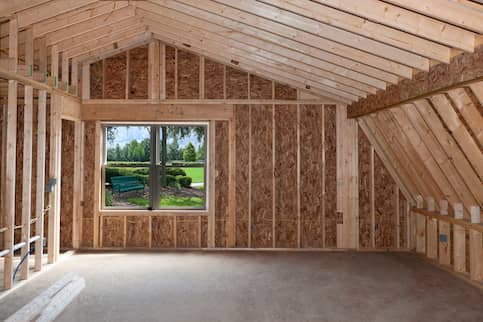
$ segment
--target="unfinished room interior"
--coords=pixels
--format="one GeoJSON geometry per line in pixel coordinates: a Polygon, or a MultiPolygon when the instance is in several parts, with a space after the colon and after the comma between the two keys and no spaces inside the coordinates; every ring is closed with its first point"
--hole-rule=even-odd
{"type": "Polygon", "coordinates": [[[0,0],[0,321],[224,321],[483,321],[483,184],[483,1],[471,0],[69,0],[0,0]]]}

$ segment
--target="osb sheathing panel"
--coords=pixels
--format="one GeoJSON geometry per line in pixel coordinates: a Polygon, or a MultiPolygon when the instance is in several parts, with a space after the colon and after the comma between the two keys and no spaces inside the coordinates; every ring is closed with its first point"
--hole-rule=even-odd
{"type": "Polygon", "coordinates": [[[297,201],[297,196],[298,192],[296,183],[297,177],[297,105],[277,105],[275,109],[275,193],[274,197],[275,201],[276,239],[275,246],[284,248],[297,247],[297,220],[298,216],[297,201]]]}
{"type": "Polygon", "coordinates": [[[336,132],[336,105],[326,105],[324,109],[324,140],[325,172],[325,196],[324,203],[325,221],[326,247],[337,247],[337,158],[336,153],[337,149],[336,132]]]}
{"type": "Polygon", "coordinates": [[[274,99],[278,99],[295,100],[297,99],[297,89],[294,88],[287,85],[282,84],[275,82],[275,86],[274,99]]]}
{"type": "Polygon", "coordinates": [[[130,60],[129,63],[129,99],[148,99],[148,46],[143,46],[130,50],[129,55],[130,60]]]}
{"type": "MultiPolygon", "coordinates": [[[[16,145],[16,163],[15,186],[15,226],[21,225],[22,215],[22,198],[23,176],[23,153],[24,131],[24,106],[19,104],[17,107],[17,122],[16,145]]],[[[14,243],[19,243],[21,240],[21,230],[17,229],[14,233],[14,243]]],[[[17,90],[24,92],[24,87],[19,85],[17,90]]]]}
{"type": "Polygon", "coordinates": [[[177,99],[198,99],[200,91],[199,84],[200,86],[200,57],[194,54],[184,51],[178,50],[178,61],[177,65],[178,71],[178,90],[177,99]]]}
{"type": "Polygon", "coordinates": [[[200,234],[201,234],[200,239],[200,247],[206,248],[208,245],[208,218],[206,217],[201,217],[201,221],[200,234]]]}
{"type": "Polygon", "coordinates": [[[102,218],[102,247],[123,247],[124,239],[123,241],[124,223],[124,217],[120,216],[116,217],[112,216],[107,216],[102,218]]]}
{"type": "Polygon", "coordinates": [[[273,171],[272,156],[272,109],[272,105],[253,105],[251,108],[252,112],[251,141],[251,163],[252,167],[251,171],[252,175],[251,188],[251,216],[252,220],[251,235],[252,247],[272,247],[272,220],[273,216],[272,207],[273,198],[272,175],[273,171]]]}
{"type": "Polygon", "coordinates": [[[205,91],[205,99],[224,99],[224,65],[210,60],[205,58],[205,68],[204,66],[205,71],[204,75],[205,91]]]}
{"type": "Polygon", "coordinates": [[[91,218],[83,218],[82,221],[82,230],[81,247],[88,248],[94,247],[93,246],[93,219],[91,218]]]}
{"type": "Polygon", "coordinates": [[[72,248],[73,215],[74,208],[73,201],[73,190],[74,184],[73,180],[74,174],[74,140],[75,136],[74,129],[74,122],[63,120],[62,123],[62,144],[61,167],[61,205],[60,214],[61,212],[60,221],[60,247],[64,249],[67,248],[72,248]]]}
{"type": "Polygon", "coordinates": [[[273,82],[255,75],[250,75],[250,99],[272,99],[273,95],[273,82]]]}
{"type": "MultiPolygon", "coordinates": [[[[5,148],[3,144],[3,134],[4,134],[3,130],[5,125],[6,125],[6,121],[4,118],[4,112],[7,108],[4,104],[0,104],[0,162],[0,167],[4,167],[5,166],[4,161],[4,150],[5,148]]],[[[5,218],[1,215],[0,216],[0,227],[4,227],[5,218]]],[[[4,245],[4,238],[0,238],[0,249],[4,248],[3,243],[4,245]]],[[[3,199],[1,195],[0,198],[0,209],[3,209],[3,199]]],[[[3,173],[0,169],[0,182],[4,183],[2,176],[3,173]]],[[[5,84],[5,82],[1,81],[0,80],[0,84],[5,84]]]]}
{"type": "Polygon", "coordinates": [[[84,191],[83,214],[83,218],[93,218],[94,200],[94,172],[95,162],[94,158],[95,152],[95,122],[85,122],[84,139],[84,176],[83,187],[84,191]]]}
{"type": "Polygon", "coordinates": [[[165,69],[166,67],[165,75],[166,81],[165,79],[166,97],[168,99],[172,99],[176,98],[175,89],[175,85],[176,63],[176,49],[167,45],[165,48],[165,69]]]}
{"type": "MultiPolygon", "coordinates": [[[[217,222],[226,220],[228,216],[228,162],[229,144],[228,137],[229,139],[228,127],[229,125],[227,121],[217,121],[215,124],[215,189],[215,217],[217,222]]],[[[217,225],[215,227],[215,243],[217,247],[226,247],[225,243],[226,238],[221,237],[225,235],[224,225],[217,225]]]]}
{"type": "Polygon", "coordinates": [[[226,229],[226,221],[224,220],[216,220],[215,223],[215,247],[226,247],[227,238],[226,229]]]}
{"type": "Polygon", "coordinates": [[[199,222],[199,218],[196,216],[176,216],[176,244],[177,248],[195,248],[199,247],[199,231],[200,227],[199,222]]]}
{"type": "Polygon", "coordinates": [[[396,216],[395,183],[377,154],[375,152],[374,161],[374,170],[375,208],[375,245],[377,248],[384,247],[392,248],[396,246],[395,243],[396,230],[395,226],[396,222],[396,216]]]}
{"type": "Polygon", "coordinates": [[[248,99],[248,75],[247,73],[231,67],[226,65],[226,78],[225,82],[226,90],[226,99],[248,99]]]}
{"type": "Polygon", "coordinates": [[[101,60],[90,65],[90,98],[93,99],[102,99],[103,97],[103,61],[101,60]]]}
{"type": "Polygon", "coordinates": [[[400,190],[398,191],[399,195],[399,228],[399,247],[404,248],[408,248],[407,237],[407,229],[408,229],[407,225],[408,221],[407,214],[407,207],[406,200],[402,192],[400,190]]]}
{"type": "Polygon", "coordinates": [[[174,217],[162,216],[152,216],[152,248],[175,248],[174,237],[174,217]]]}
{"type": "Polygon", "coordinates": [[[149,247],[149,236],[148,232],[149,226],[149,216],[127,216],[127,225],[126,232],[127,230],[126,245],[128,247],[149,247]]]}
{"type": "Polygon", "coordinates": [[[371,170],[372,166],[371,161],[371,144],[361,129],[358,130],[358,144],[359,163],[358,167],[359,171],[359,247],[364,248],[368,248],[372,247],[371,242],[371,227],[373,226],[371,214],[371,170]]]}
{"type": "Polygon", "coordinates": [[[323,135],[322,131],[323,127],[323,107],[320,105],[300,105],[300,210],[301,226],[302,230],[301,235],[301,247],[306,248],[323,248],[323,198],[322,194],[323,188],[323,135]]]}
{"type": "Polygon", "coordinates": [[[126,52],[124,52],[112,57],[106,58],[105,62],[106,66],[104,97],[106,99],[124,99],[126,94],[125,90],[126,88],[126,69],[127,67],[126,52]]]}
{"type": "Polygon", "coordinates": [[[249,206],[249,146],[250,106],[246,105],[236,105],[235,108],[236,145],[236,155],[235,159],[236,163],[235,167],[236,175],[236,209],[236,247],[248,247],[248,228],[249,206]]]}

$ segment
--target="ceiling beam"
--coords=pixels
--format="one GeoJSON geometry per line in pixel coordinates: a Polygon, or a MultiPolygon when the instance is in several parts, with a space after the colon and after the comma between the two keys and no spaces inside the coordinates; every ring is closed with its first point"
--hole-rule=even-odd
{"type": "Polygon", "coordinates": [[[321,4],[310,1],[288,0],[260,0],[260,1],[309,18],[314,19],[323,23],[329,25],[396,47],[416,54],[422,56],[442,62],[448,63],[451,56],[451,48],[432,41],[427,40],[399,30],[361,18],[357,16],[343,12],[321,4]]]}
{"type": "Polygon", "coordinates": [[[210,31],[216,31],[218,26],[210,24],[195,18],[187,19],[188,16],[167,9],[163,12],[169,16],[163,16],[154,14],[138,9],[138,13],[144,17],[144,21],[149,24],[153,24],[162,23],[168,27],[176,27],[181,33],[190,34],[195,37],[199,35],[222,44],[229,45],[238,50],[245,51],[247,55],[257,58],[258,56],[262,59],[268,59],[287,71],[300,71],[311,75],[310,77],[318,77],[313,80],[325,82],[322,80],[325,79],[331,84],[335,82],[342,85],[342,87],[347,87],[352,88],[358,90],[354,94],[365,97],[368,91],[375,93],[376,89],[365,84],[327,72],[323,70],[296,60],[298,58],[296,52],[292,57],[288,58],[279,54],[279,52],[286,52],[285,48],[274,45],[275,50],[267,51],[265,49],[255,46],[250,43],[244,43],[231,39],[229,30],[214,33],[210,31]]]}
{"type": "Polygon", "coordinates": [[[230,38],[246,41],[247,37],[252,40],[255,39],[266,44],[274,44],[295,51],[300,55],[309,57],[322,62],[314,65],[343,76],[349,77],[375,87],[384,89],[386,85],[385,82],[393,83],[397,83],[399,78],[395,75],[367,65],[361,64],[353,60],[342,57],[325,50],[317,48],[259,29],[244,24],[176,1],[168,0],[154,3],[146,2],[137,2],[136,6],[154,14],[164,14],[168,8],[187,15],[212,23],[230,30],[228,34],[230,38]]]}
{"type": "Polygon", "coordinates": [[[476,49],[474,53],[464,53],[458,56],[453,57],[450,64],[441,64],[431,67],[431,71],[417,74],[413,80],[404,80],[399,84],[389,86],[386,91],[381,91],[375,95],[369,95],[366,99],[362,99],[354,103],[348,107],[348,117],[352,118],[361,116],[392,107],[413,102],[426,96],[449,90],[473,82],[483,80],[483,45],[476,49]]]}
{"type": "Polygon", "coordinates": [[[418,12],[424,15],[433,17],[464,28],[472,30],[483,35],[483,5],[464,0],[453,1],[449,0],[385,0],[398,6],[418,12]]]}
{"type": "MultiPolygon", "coordinates": [[[[473,51],[475,44],[475,34],[460,28],[396,6],[377,0],[360,0],[356,1],[350,0],[315,0],[316,2],[363,17],[382,24],[434,41],[456,48],[471,52],[473,51]]],[[[448,15],[455,15],[453,11],[448,11],[448,15]]],[[[401,0],[400,3],[407,3],[407,0],[401,0]]],[[[422,3],[429,1],[413,0],[422,3]]],[[[443,2],[451,2],[445,0],[443,2]]]]}
{"type": "Polygon", "coordinates": [[[62,14],[40,22],[33,25],[33,32],[35,38],[44,36],[45,35],[70,26],[96,17],[102,15],[111,13],[114,11],[128,6],[128,1],[118,1],[114,2],[96,2],[80,8],[76,10],[62,14]]]}
{"type": "MultiPolygon", "coordinates": [[[[376,56],[367,52],[341,44],[301,30],[296,28],[292,27],[234,8],[208,0],[177,0],[193,7],[213,13],[219,16],[251,26],[260,30],[264,30],[282,37],[283,38],[292,39],[305,44],[309,46],[313,46],[318,48],[335,54],[382,70],[406,78],[411,78],[413,74],[412,68],[385,58],[376,56]]],[[[168,0],[160,0],[155,3],[164,3],[169,2],[168,0]]]]}
{"type": "Polygon", "coordinates": [[[351,100],[355,100],[366,93],[347,86],[343,86],[334,82],[325,81],[307,73],[298,72],[286,67],[285,69],[283,64],[276,64],[272,61],[259,56],[251,56],[248,52],[238,49],[231,45],[223,43],[223,38],[215,40],[206,38],[202,31],[191,34],[187,34],[181,29],[177,29],[173,22],[164,24],[159,23],[149,22],[150,30],[155,34],[159,34],[168,37],[172,40],[176,40],[176,36],[186,44],[197,47],[221,54],[229,59],[238,62],[242,61],[266,69],[276,70],[279,75],[299,81],[307,86],[328,91],[351,100]]]}

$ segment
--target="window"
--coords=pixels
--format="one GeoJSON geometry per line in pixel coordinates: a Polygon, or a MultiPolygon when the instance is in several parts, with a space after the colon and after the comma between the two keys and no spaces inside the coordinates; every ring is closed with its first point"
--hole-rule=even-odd
{"type": "Polygon", "coordinates": [[[105,152],[103,166],[104,208],[114,209],[118,208],[129,209],[206,209],[206,154],[207,124],[203,123],[178,124],[173,123],[164,124],[107,124],[103,126],[105,152]]]}

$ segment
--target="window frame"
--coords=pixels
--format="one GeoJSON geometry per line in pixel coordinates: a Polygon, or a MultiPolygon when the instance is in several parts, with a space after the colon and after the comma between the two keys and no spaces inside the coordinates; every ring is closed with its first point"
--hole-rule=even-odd
{"type": "Polygon", "coordinates": [[[100,210],[101,214],[134,214],[145,213],[149,215],[155,213],[164,214],[170,214],[174,213],[178,214],[195,215],[199,215],[208,214],[210,210],[209,198],[210,184],[209,175],[210,168],[209,163],[215,160],[210,160],[209,155],[209,150],[211,149],[210,134],[210,121],[157,121],[155,122],[101,122],[101,166],[100,168],[101,172],[100,181],[101,187],[100,210]],[[161,136],[160,132],[161,126],[202,126],[205,128],[204,145],[205,150],[204,163],[204,207],[164,207],[156,208],[152,207],[155,200],[155,194],[160,192],[160,186],[159,182],[153,186],[153,171],[159,171],[160,165],[159,155],[161,150],[160,143],[161,136]],[[149,167],[149,173],[150,191],[149,195],[150,207],[138,207],[134,206],[130,207],[108,206],[105,205],[106,178],[105,174],[107,165],[107,127],[126,126],[151,127],[150,139],[151,147],[151,155],[149,167]],[[157,170],[152,170],[155,166],[157,170]],[[155,151],[152,147],[156,147],[155,151]]]}

